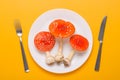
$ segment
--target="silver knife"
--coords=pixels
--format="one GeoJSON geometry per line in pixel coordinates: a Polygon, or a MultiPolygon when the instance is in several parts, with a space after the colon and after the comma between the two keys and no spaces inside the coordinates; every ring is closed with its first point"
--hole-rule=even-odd
{"type": "Polygon", "coordinates": [[[100,43],[99,47],[98,54],[95,66],[95,71],[99,71],[100,65],[101,56],[102,46],[104,33],[106,23],[107,17],[106,15],[103,19],[103,21],[102,21],[100,30],[98,39],[100,43]]]}

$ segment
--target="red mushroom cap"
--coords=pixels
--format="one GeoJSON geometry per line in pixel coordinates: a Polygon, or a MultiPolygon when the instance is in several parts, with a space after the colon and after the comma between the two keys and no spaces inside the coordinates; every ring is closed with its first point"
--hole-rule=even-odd
{"type": "Polygon", "coordinates": [[[73,48],[74,49],[78,51],[84,51],[88,48],[89,44],[88,40],[84,37],[80,35],[77,34],[73,35],[70,39],[70,43],[73,48]]]}
{"type": "Polygon", "coordinates": [[[49,29],[52,34],[56,37],[59,37],[64,38],[68,37],[74,33],[75,31],[74,25],[70,22],[65,22],[65,21],[61,19],[56,19],[58,20],[55,20],[52,22],[51,23],[49,26],[49,29]]]}
{"type": "Polygon", "coordinates": [[[50,51],[52,49],[55,44],[55,37],[49,32],[41,31],[43,32],[40,32],[36,35],[34,39],[34,43],[36,47],[39,51],[41,51],[45,52],[46,51],[50,51]]]}

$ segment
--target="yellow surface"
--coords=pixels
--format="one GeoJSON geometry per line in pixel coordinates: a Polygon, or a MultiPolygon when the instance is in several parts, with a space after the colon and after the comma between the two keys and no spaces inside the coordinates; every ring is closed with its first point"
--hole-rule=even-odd
{"type": "Polygon", "coordinates": [[[120,0],[0,0],[0,55],[0,79],[3,80],[120,80],[119,72],[120,72],[120,43],[120,37],[119,39],[120,29],[120,0]],[[78,13],[86,19],[90,26],[93,34],[94,43],[92,52],[88,60],[82,67],[75,71],[67,74],[61,75],[53,74],[46,71],[39,67],[33,60],[28,49],[28,34],[32,24],[36,18],[44,12],[51,9],[55,9],[53,8],[65,8],[73,10],[78,13]],[[13,23],[16,18],[20,20],[23,27],[23,42],[26,53],[27,58],[30,70],[29,74],[24,72],[24,71],[19,42],[18,38],[15,31],[13,23]],[[102,53],[101,67],[99,72],[94,72],[94,67],[96,60],[99,44],[98,39],[98,35],[100,27],[101,21],[106,14],[108,18],[105,31],[102,53]]]}

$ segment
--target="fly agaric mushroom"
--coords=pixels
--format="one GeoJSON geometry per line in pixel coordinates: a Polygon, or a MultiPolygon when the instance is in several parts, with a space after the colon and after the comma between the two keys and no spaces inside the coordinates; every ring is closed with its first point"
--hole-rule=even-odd
{"type": "Polygon", "coordinates": [[[40,32],[36,35],[34,39],[34,43],[36,47],[38,50],[46,53],[46,62],[47,64],[51,64],[55,62],[54,58],[50,53],[49,51],[52,49],[55,44],[55,37],[49,32],[43,31],[41,32],[40,32]]]}
{"type": "Polygon", "coordinates": [[[52,34],[56,37],[59,38],[59,45],[58,52],[55,57],[56,62],[61,62],[64,58],[62,51],[63,50],[62,46],[63,48],[63,38],[66,38],[73,34],[75,31],[74,25],[72,23],[68,22],[65,21],[61,19],[56,19],[58,20],[55,20],[52,22],[51,23],[49,26],[49,29],[52,34]]]}
{"type": "Polygon", "coordinates": [[[73,49],[70,54],[69,54],[67,58],[64,58],[63,62],[65,66],[69,66],[71,62],[72,58],[74,55],[75,51],[83,52],[86,51],[89,45],[89,44],[88,40],[84,37],[80,35],[77,34],[73,35],[70,39],[70,43],[73,49]]]}

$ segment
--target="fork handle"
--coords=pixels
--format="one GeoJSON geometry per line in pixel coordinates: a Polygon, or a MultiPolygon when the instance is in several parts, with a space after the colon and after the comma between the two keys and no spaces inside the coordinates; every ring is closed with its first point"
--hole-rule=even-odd
{"type": "Polygon", "coordinates": [[[99,71],[100,66],[101,56],[102,46],[102,42],[100,42],[99,51],[98,49],[98,54],[95,67],[95,71],[99,71]]]}
{"type": "Polygon", "coordinates": [[[22,43],[22,39],[20,39],[20,43],[22,54],[23,62],[24,64],[24,68],[25,72],[29,72],[28,62],[27,64],[27,62],[25,53],[24,48],[22,43]]]}

